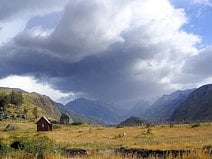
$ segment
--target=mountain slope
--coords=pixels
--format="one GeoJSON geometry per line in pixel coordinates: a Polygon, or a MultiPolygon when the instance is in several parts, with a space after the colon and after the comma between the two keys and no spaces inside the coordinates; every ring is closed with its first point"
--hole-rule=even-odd
{"type": "Polygon", "coordinates": [[[104,125],[105,124],[101,121],[93,117],[89,117],[84,115],[77,114],[69,111],[66,109],[65,105],[61,104],[62,103],[57,103],[57,106],[61,113],[64,114],[68,113],[72,118],[73,122],[76,123],[85,123],[97,125],[100,124],[100,125],[104,125]]]}
{"type": "Polygon", "coordinates": [[[99,119],[103,121],[108,124],[113,124],[119,122],[119,115],[116,115],[119,113],[116,113],[116,108],[111,105],[103,103],[98,102],[96,101],[92,101],[87,99],[81,98],[79,98],[75,100],[70,102],[65,105],[66,110],[67,110],[70,112],[83,115],[85,116],[94,117],[99,119]]]}
{"type": "Polygon", "coordinates": [[[176,107],[184,101],[190,94],[190,93],[194,91],[196,89],[189,89],[187,90],[180,90],[176,91],[173,93],[169,95],[164,95],[160,98],[148,109],[143,113],[141,117],[146,120],[153,122],[164,122],[168,120],[174,111],[176,107]]]}
{"type": "Polygon", "coordinates": [[[90,117],[78,114],[73,113],[69,113],[72,118],[75,124],[76,123],[86,123],[94,125],[104,125],[104,122],[101,121],[93,117],[90,117]]]}
{"type": "Polygon", "coordinates": [[[205,85],[199,88],[190,94],[190,96],[182,103],[177,107],[170,118],[170,121],[212,121],[212,84],[208,85],[205,85]]]}
{"type": "Polygon", "coordinates": [[[134,105],[128,112],[123,115],[123,119],[124,117],[125,119],[130,117],[133,116],[142,116],[142,115],[149,107],[150,106],[148,102],[146,101],[140,101],[134,105]]]}
{"type": "Polygon", "coordinates": [[[37,93],[29,93],[31,94],[26,93],[24,96],[26,97],[26,101],[33,103],[31,104],[37,106],[43,110],[43,112],[44,110],[43,115],[47,114],[46,115],[57,120],[59,120],[61,114],[60,113],[59,109],[57,107],[57,103],[53,101],[50,97],[43,95],[41,95],[37,93]]]}
{"type": "Polygon", "coordinates": [[[10,95],[12,91],[19,92],[21,92],[23,98],[23,102],[19,105],[17,106],[10,103],[9,103],[6,105],[7,113],[8,116],[13,115],[23,114],[27,115],[28,118],[34,118],[33,111],[36,107],[38,117],[45,115],[46,116],[52,119],[59,120],[61,114],[57,107],[57,103],[56,103],[47,96],[41,95],[37,93],[31,93],[24,91],[20,89],[12,88],[0,88],[0,96],[10,95]]]}

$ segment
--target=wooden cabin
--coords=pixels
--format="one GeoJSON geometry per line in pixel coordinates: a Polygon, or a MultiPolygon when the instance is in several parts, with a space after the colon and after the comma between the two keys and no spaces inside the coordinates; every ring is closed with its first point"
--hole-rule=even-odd
{"type": "Polygon", "coordinates": [[[52,123],[44,116],[43,116],[37,121],[36,125],[37,123],[37,131],[52,131],[52,123]]]}

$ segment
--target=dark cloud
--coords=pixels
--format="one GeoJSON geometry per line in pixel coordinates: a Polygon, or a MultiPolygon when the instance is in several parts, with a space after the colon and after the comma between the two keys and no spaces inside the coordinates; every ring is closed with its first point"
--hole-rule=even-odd
{"type": "Polygon", "coordinates": [[[0,72],[1,78],[11,74],[24,75],[34,75],[38,80],[47,81],[56,89],[68,92],[81,93],[88,97],[117,102],[121,104],[125,103],[134,102],[140,99],[148,99],[172,89],[171,79],[180,69],[185,59],[197,51],[194,46],[199,40],[197,36],[189,34],[181,30],[181,26],[185,23],[185,19],[183,11],[174,9],[167,0],[161,0],[160,6],[154,5],[157,2],[153,0],[145,1],[136,0],[134,1],[93,0],[95,1],[80,0],[78,1],[72,1],[65,7],[64,14],[54,30],[49,30],[42,27],[28,27],[21,33],[15,37],[13,41],[0,48],[0,57],[2,62],[0,64],[0,72]],[[165,9],[161,13],[161,7],[165,9]]]}
{"type": "MultiPolygon", "coordinates": [[[[145,79],[137,82],[133,79],[131,71],[129,68],[134,62],[138,58],[133,53],[131,54],[115,49],[110,52],[108,52],[101,56],[91,56],[84,59],[76,63],[68,62],[50,55],[43,50],[28,48],[24,48],[18,47],[13,46],[10,51],[15,50],[15,59],[10,57],[14,55],[0,57],[5,62],[0,64],[2,69],[0,69],[0,74],[5,76],[10,74],[27,75],[31,75],[35,76],[38,80],[48,80],[48,82],[54,86],[54,88],[67,92],[71,90],[71,91],[76,92],[83,92],[86,96],[103,100],[120,101],[129,96],[132,99],[124,99],[127,100],[136,100],[139,98],[147,98],[150,92],[152,97],[156,91],[161,85],[153,84],[156,81],[145,79]],[[5,67],[5,63],[7,64],[5,67]]],[[[8,47],[5,51],[9,51],[8,47]]]]}

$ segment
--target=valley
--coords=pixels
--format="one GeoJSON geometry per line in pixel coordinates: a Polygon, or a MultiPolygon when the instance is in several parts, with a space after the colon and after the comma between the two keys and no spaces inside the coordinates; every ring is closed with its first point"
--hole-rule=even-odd
{"type": "MultiPolygon", "coordinates": [[[[113,151],[122,147],[129,149],[141,149],[139,148],[150,150],[193,150],[197,151],[201,150],[206,146],[210,146],[212,143],[212,123],[202,123],[196,127],[192,124],[164,125],[159,125],[132,127],[108,127],[96,126],[85,124],[77,126],[69,125],[61,125],[57,124],[53,126],[53,131],[45,132],[36,132],[36,127],[35,123],[31,122],[21,121],[5,121],[0,123],[0,129],[1,139],[0,141],[8,146],[15,141],[20,141],[24,143],[24,139],[37,138],[42,137],[46,137],[56,145],[60,145],[60,148],[67,150],[68,149],[82,149],[89,153],[93,153],[97,155],[103,154],[109,151],[113,152],[113,151]],[[13,124],[16,128],[16,130],[4,131],[5,127],[9,124],[13,124]],[[97,150],[102,153],[96,153],[97,150]]],[[[11,150],[12,152],[15,150],[11,150]]]]}
{"type": "MultiPolygon", "coordinates": [[[[97,102],[84,99],[78,99],[65,106],[55,102],[48,97],[35,93],[30,93],[20,90],[5,88],[0,88],[1,98],[1,105],[3,109],[0,124],[0,158],[14,158],[14,154],[20,156],[17,158],[39,158],[39,155],[44,156],[40,159],[49,158],[67,158],[71,157],[78,158],[90,158],[94,159],[99,158],[115,159],[124,158],[148,158],[167,157],[171,159],[180,156],[184,156],[181,158],[199,158],[207,159],[211,158],[212,132],[212,128],[210,106],[211,85],[207,85],[194,90],[177,91],[169,95],[165,95],[160,98],[150,107],[145,109],[146,113],[151,112],[155,116],[154,121],[150,120],[145,120],[145,115],[140,112],[140,117],[132,116],[127,118],[126,113],[120,114],[116,116],[118,110],[111,106],[102,104],[101,102],[97,102]],[[189,104],[197,108],[196,101],[205,103],[204,110],[209,113],[204,120],[198,120],[198,116],[205,116],[197,115],[193,120],[173,120],[169,120],[172,115],[170,108],[173,114],[180,113],[176,116],[186,119],[186,115],[182,116],[179,110],[184,109],[188,106],[188,111],[192,114],[193,110],[189,108],[189,104]],[[36,123],[41,116],[46,116],[53,123],[53,131],[37,132],[36,123]],[[63,114],[67,114],[70,118],[71,123],[62,124],[59,117],[63,114]],[[22,96],[20,104],[13,103],[13,94],[18,94],[22,96]],[[117,123],[117,119],[121,120],[125,114],[125,120],[117,124],[106,124],[112,122],[117,123]]],[[[196,109],[195,114],[200,114],[203,112],[196,109]]],[[[138,104],[135,109],[138,114],[138,104]]],[[[134,112],[130,111],[131,116],[134,112]]]]}

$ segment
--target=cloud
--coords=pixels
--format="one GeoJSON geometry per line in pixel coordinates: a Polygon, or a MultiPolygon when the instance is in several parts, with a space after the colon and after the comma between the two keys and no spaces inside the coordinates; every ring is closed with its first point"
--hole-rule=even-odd
{"type": "Polygon", "coordinates": [[[183,9],[175,9],[168,0],[133,0],[97,0],[90,1],[82,0],[76,1],[70,1],[65,8],[64,13],[56,27],[52,29],[40,27],[39,26],[27,28],[21,33],[15,37],[13,41],[0,48],[0,58],[4,61],[0,63],[0,75],[3,77],[13,74],[27,76],[33,76],[40,81],[48,81],[54,89],[81,94],[88,97],[111,101],[123,104],[134,102],[140,99],[149,99],[162,93],[175,89],[178,85],[172,80],[182,72],[183,66],[187,58],[198,55],[198,51],[195,46],[200,42],[200,38],[196,35],[187,33],[181,28],[188,21],[183,9]]]}
{"type": "Polygon", "coordinates": [[[63,93],[57,90],[52,89],[48,84],[44,83],[40,83],[36,82],[36,81],[33,77],[29,77],[13,76],[7,76],[9,77],[0,80],[0,87],[7,87],[16,88],[20,88],[26,91],[32,92],[36,92],[42,94],[47,94],[53,99],[57,101],[65,102],[60,98],[64,99],[62,98],[68,97],[69,99],[74,98],[75,98],[73,93],[63,93]]]}
{"type": "Polygon", "coordinates": [[[17,0],[13,1],[1,0],[0,3],[1,3],[0,8],[0,21],[5,21],[3,22],[10,20],[14,18],[20,18],[20,16],[26,16],[40,14],[45,14],[54,11],[62,10],[64,5],[67,3],[67,0],[58,1],[56,0],[44,0],[40,1],[28,0],[17,0]]]}
{"type": "MultiPolygon", "coordinates": [[[[35,16],[42,16],[40,17],[53,13],[62,11],[65,5],[67,4],[68,0],[60,0],[62,1],[52,0],[35,1],[31,0],[18,0],[14,1],[0,0],[0,28],[1,26],[0,33],[0,46],[14,38],[17,34],[23,31],[27,24],[29,20],[33,18],[35,16]]],[[[43,24],[39,24],[37,25],[41,25],[43,24]]]]}
{"type": "Polygon", "coordinates": [[[183,67],[184,77],[183,75],[180,79],[179,77],[180,82],[184,82],[185,81],[184,78],[186,78],[194,83],[200,84],[198,83],[204,83],[202,82],[206,80],[204,79],[211,78],[212,76],[212,69],[211,71],[212,65],[211,61],[212,57],[212,46],[207,46],[207,47],[201,50],[200,50],[199,54],[198,54],[187,59],[183,67]]]}

